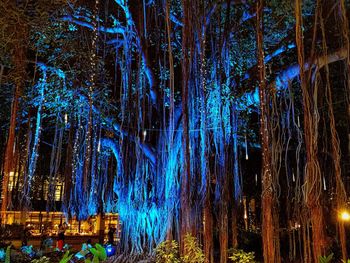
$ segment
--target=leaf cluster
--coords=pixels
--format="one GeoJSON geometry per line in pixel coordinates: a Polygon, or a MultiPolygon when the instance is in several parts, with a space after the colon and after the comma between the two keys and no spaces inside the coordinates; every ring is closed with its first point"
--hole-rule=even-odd
{"type": "Polygon", "coordinates": [[[254,252],[245,252],[244,250],[238,249],[230,249],[229,252],[230,255],[229,258],[232,262],[237,263],[252,263],[256,262],[254,252]]]}
{"type": "Polygon", "coordinates": [[[184,255],[180,257],[179,254],[179,246],[175,240],[168,240],[163,242],[158,245],[155,251],[156,255],[156,262],[159,263],[205,263],[205,256],[202,249],[198,243],[197,239],[189,234],[186,234],[184,238],[184,255]]]}

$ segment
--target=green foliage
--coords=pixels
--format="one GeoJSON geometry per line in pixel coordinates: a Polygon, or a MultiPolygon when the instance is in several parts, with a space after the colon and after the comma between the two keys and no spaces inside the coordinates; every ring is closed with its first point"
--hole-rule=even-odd
{"type": "Polygon", "coordinates": [[[343,260],[342,259],[342,263],[350,263],[350,259],[345,260],[347,261],[343,260]]]}
{"type": "Polygon", "coordinates": [[[178,248],[179,248],[178,243],[174,240],[171,241],[169,240],[163,242],[158,245],[155,251],[156,255],[156,263],[178,263],[180,262],[178,248]]]}
{"type": "Polygon", "coordinates": [[[237,263],[252,263],[256,262],[255,259],[254,252],[246,252],[240,249],[230,249],[229,252],[230,255],[229,258],[232,262],[237,263]]]}
{"type": "Polygon", "coordinates": [[[205,257],[203,251],[199,245],[196,238],[190,235],[191,234],[186,234],[184,240],[184,247],[185,255],[181,258],[183,263],[204,263],[205,261],[205,257]]]}
{"type": "Polygon", "coordinates": [[[328,263],[332,261],[333,257],[334,254],[332,253],[327,256],[320,256],[319,261],[319,263],[328,263]]]}
{"type": "Polygon", "coordinates": [[[184,240],[184,254],[180,259],[178,250],[179,248],[178,244],[175,240],[169,241],[165,241],[159,244],[155,250],[156,256],[156,263],[205,263],[205,257],[203,251],[199,245],[195,237],[191,236],[190,234],[186,234],[184,240]]]}
{"type": "Polygon", "coordinates": [[[50,258],[46,257],[47,256],[43,256],[38,259],[34,259],[30,262],[33,263],[50,263],[50,258]]]}
{"type": "Polygon", "coordinates": [[[69,262],[73,255],[74,254],[69,255],[69,251],[66,251],[64,255],[60,261],[58,262],[61,263],[65,263],[69,262]]]}
{"type": "Polygon", "coordinates": [[[10,263],[11,251],[11,246],[12,245],[8,246],[6,250],[5,263],[10,263]]]}
{"type": "Polygon", "coordinates": [[[99,263],[97,262],[103,261],[107,259],[107,254],[105,248],[101,245],[96,243],[95,248],[90,248],[91,253],[94,255],[92,262],[95,263],[99,263]]]}
{"type": "Polygon", "coordinates": [[[95,245],[95,246],[98,252],[99,252],[99,256],[100,260],[104,261],[105,260],[107,259],[107,255],[106,250],[102,245],[98,244],[95,245]]]}

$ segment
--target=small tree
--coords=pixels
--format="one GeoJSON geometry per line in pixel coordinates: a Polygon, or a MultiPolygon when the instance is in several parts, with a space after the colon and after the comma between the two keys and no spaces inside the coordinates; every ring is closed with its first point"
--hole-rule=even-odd
{"type": "Polygon", "coordinates": [[[158,245],[155,251],[156,255],[156,263],[180,263],[178,248],[179,248],[178,243],[174,240],[171,241],[169,240],[163,242],[158,245]]]}
{"type": "Polygon", "coordinates": [[[186,234],[184,240],[184,248],[185,254],[181,258],[183,263],[204,263],[205,261],[205,256],[202,249],[199,245],[196,238],[190,235],[191,234],[186,234]]]}
{"type": "Polygon", "coordinates": [[[237,263],[254,263],[255,261],[255,259],[254,252],[246,252],[240,249],[231,249],[230,251],[229,249],[229,254],[231,254],[231,256],[229,256],[229,258],[232,262],[237,263]]]}

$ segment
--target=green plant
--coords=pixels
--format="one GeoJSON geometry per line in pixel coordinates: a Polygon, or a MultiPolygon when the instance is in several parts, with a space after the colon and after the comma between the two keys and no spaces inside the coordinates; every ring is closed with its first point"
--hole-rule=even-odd
{"type": "Polygon", "coordinates": [[[197,241],[197,239],[189,234],[186,234],[184,240],[184,254],[181,258],[182,262],[185,263],[204,263],[205,261],[205,256],[202,250],[197,241]]]}
{"type": "Polygon", "coordinates": [[[95,263],[99,263],[97,262],[103,261],[107,259],[107,254],[105,248],[99,244],[97,244],[96,243],[95,248],[90,248],[90,252],[94,255],[92,262],[95,263]]]}
{"type": "Polygon", "coordinates": [[[50,263],[50,259],[48,257],[44,256],[41,257],[37,259],[34,259],[30,262],[33,263],[50,263]]]}
{"type": "Polygon", "coordinates": [[[5,263],[10,263],[11,251],[11,245],[7,247],[6,250],[5,263]]]}
{"type": "Polygon", "coordinates": [[[58,262],[61,263],[65,263],[69,262],[73,255],[74,254],[69,255],[69,251],[66,251],[64,255],[60,261],[58,262]]]}
{"type": "Polygon", "coordinates": [[[155,250],[156,256],[156,263],[180,263],[178,248],[179,248],[178,243],[174,240],[170,241],[170,239],[159,244],[155,250]]]}
{"type": "Polygon", "coordinates": [[[334,254],[332,253],[327,256],[320,256],[319,261],[319,263],[328,263],[332,261],[333,257],[334,254]]]}
{"type": "Polygon", "coordinates": [[[107,255],[105,247],[104,247],[101,245],[97,243],[95,246],[97,250],[99,253],[98,255],[100,260],[103,261],[107,259],[107,255]]]}
{"type": "Polygon", "coordinates": [[[347,261],[343,260],[342,259],[342,263],[350,263],[350,259],[345,260],[347,261]]]}
{"type": "Polygon", "coordinates": [[[255,261],[255,257],[254,252],[246,252],[240,249],[230,249],[229,252],[229,258],[232,262],[237,263],[254,263],[255,261]]]}

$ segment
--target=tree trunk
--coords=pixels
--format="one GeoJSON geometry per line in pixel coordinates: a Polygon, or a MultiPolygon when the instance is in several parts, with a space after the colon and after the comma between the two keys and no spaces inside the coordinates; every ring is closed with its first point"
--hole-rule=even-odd
{"type": "Polygon", "coordinates": [[[4,168],[3,187],[2,192],[3,196],[2,205],[2,211],[4,214],[7,210],[8,198],[8,188],[9,178],[10,174],[13,169],[14,144],[15,140],[16,117],[17,115],[18,110],[18,106],[19,92],[21,88],[19,83],[16,85],[14,97],[12,102],[11,111],[10,123],[7,142],[6,146],[5,157],[4,168]]]}
{"type": "MultiPolygon", "coordinates": [[[[304,110],[304,129],[306,156],[305,179],[305,199],[306,205],[309,210],[312,229],[313,262],[318,262],[320,256],[324,255],[326,248],[324,226],[324,220],[322,206],[320,201],[320,197],[322,192],[321,185],[322,181],[318,158],[317,156],[318,120],[317,102],[315,100],[313,92],[307,85],[308,81],[304,74],[305,69],[303,37],[302,30],[302,23],[301,0],[296,0],[295,8],[296,24],[296,40],[298,51],[298,61],[300,68],[300,76],[304,110]]],[[[312,88],[317,88],[316,86],[312,88]]]]}
{"type": "Polygon", "coordinates": [[[227,263],[228,261],[228,212],[227,201],[225,200],[221,200],[220,210],[220,222],[219,231],[220,251],[220,263],[227,263]]]}
{"type": "Polygon", "coordinates": [[[263,11],[264,1],[260,0],[257,3],[257,39],[258,57],[259,75],[260,79],[259,86],[260,110],[260,128],[262,152],[262,208],[262,230],[263,250],[264,262],[271,263],[280,262],[278,247],[279,248],[278,244],[279,240],[275,226],[274,215],[273,211],[274,207],[273,176],[271,167],[270,142],[268,124],[268,104],[266,87],[265,76],[264,54],[263,47],[263,11]]]}
{"type": "Polygon", "coordinates": [[[238,246],[238,211],[239,211],[237,202],[234,200],[232,207],[232,220],[231,224],[232,230],[232,248],[237,248],[238,246]]]}
{"type": "MultiPolygon", "coordinates": [[[[189,52],[190,52],[190,41],[189,41],[191,29],[190,20],[190,0],[183,0],[183,8],[184,12],[183,23],[183,35],[182,44],[183,48],[182,69],[182,109],[183,113],[182,117],[183,125],[183,132],[182,143],[184,163],[183,167],[183,172],[181,182],[181,191],[180,195],[181,209],[181,214],[180,218],[181,222],[180,237],[180,248],[181,254],[185,253],[184,249],[183,238],[187,233],[191,233],[192,229],[191,225],[190,188],[191,175],[190,162],[190,142],[189,137],[188,100],[189,92],[188,88],[189,84],[190,68],[190,62],[191,60],[189,52]]],[[[195,237],[194,233],[191,234],[195,237]]]]}
{"type": "MultiPolygon", "coordinates": [[[[331,132],[331,140],[332,156],[334,167],[335,178],[336,184],[336,202],[337,212],[345,208],[347,199],[346,193],[341,174],[341,158],[340,147],[339,143],[338,134],[336,130],[335,119],[334,115],[332,94],[331,89],[329,75],[329,69],[328,64],[324,66],[326,70],[327,88],[326,86],[327,96],[326,94],[328,106],[329,107],[328,114],[330,123],[329,124],[331,132]]],[[[348,260],[347,259],[346,240],[346,235],[344,226],[343,222],[338,225],[340,243],[341,243],[342,256],[344,261],[348,260]]],[[[325,38],[325,32],[322,26],[323,37],[323,41],[325,56],[327,56],[325,38]]]]}
{"type": "Polygon", "coordinates": [[[207,195],[205,200],[204,213],[204,253],[206,258],[206,262],[209,263],[214,263],[214,259],[213,230],[213,222],[212,207],[210,191],[210,180],[207,181],[209,181],[207,187],[207,195]]]}
{"type": "Polygon", "coordinates": [[[11,112],[10,123],[7,140],[5,153],[3,185],[2,193],[3,195],[2,206],[1,208],[2,212],[6,212],[8,203],[8,186],[10,173],[13,169],[13,160],[15,144],[16,128],[16,119],[18,112],[18,105],[22,90],[24,80],[24,76],[26,75],[25,67],[26,55],[25,56],[26,46],[27,32],[25,23],[15,26],[15,36],[17,41],[14,45],[14,53],[13,57],[14,65],[14,77],[17,79],[13,98],[11,108],[11,112]]]}
{"type": "Polygon", "coordinates": [[[241,197],[241,187],[239,175],[239,163],[238,140],[238,109],[237,111],[235,104],[232,111],[233,121],[232,119],[233,133],[233,150],[234,160],[233,175],[234,173],[233,180],[234,194],[234,198],[232,206],[232,247],[237,249],[238,245],[238,227],[239,205],[239,201],[241,197]]]}

